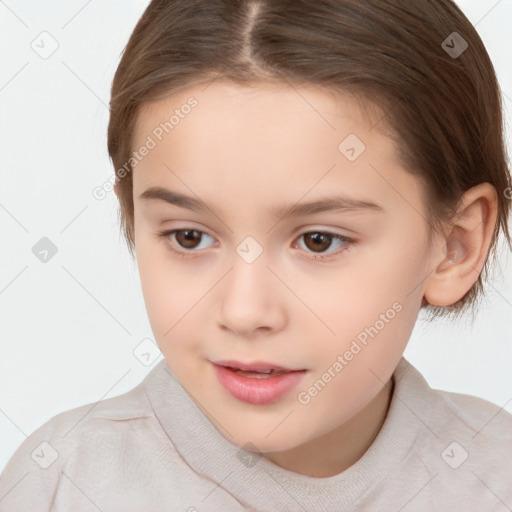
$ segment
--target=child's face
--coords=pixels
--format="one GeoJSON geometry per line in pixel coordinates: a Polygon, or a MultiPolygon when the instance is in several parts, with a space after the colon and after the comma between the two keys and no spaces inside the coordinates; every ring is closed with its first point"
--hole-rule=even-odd
{"type": "Polygon", "coordinates": [[[169,366],[189,394],[207,411],[219,431],[231,442],[241,446],[250,441],[262,452],[290,450],[327,433],[348,440],[348,426],[362,438],[384,417],[388,406],[390,378],[404,350],[421,306],[425,279],[432,270],[432,257],[439,254],[439,244],[428,245],[426,217],[419,181],[399,166],[392,141],[377,132],[349,97],[338,98],[314,88],[243,88],[232,84],[215,82],[205,89],[199,85],[147,106],[138,119],[134,150],[147,143],[149,154],[133,169],[136,253],[146,305],[156,340],[169,366]],[[297,384],[273,402],[254,404],[235,397],[220,383],[213,362],[222,360],[262,361],[297,370],[306,370],[297,384]],[[289,207],[336,196],[374,203],[379,207],[306,212],[299,216],[287,214],[289,207]],[[196,211],[152,198],[141,198],[141,194],[155,186],[205,202],[211,210],[196,211]],[[175,114],[173,130],[166,134],[159,125],[175,114]],[[354,241],[350,242],[322,235],[323,231],[344,236],[354,241]],[[181,108],[192,95],[198,106],[181,108]],[[354,136],[343,142],[352,133],[367,146],[363,153],[354,136]],[[275,208],[285,208],[281,217],[272,216],[275,208]],[[185,230],[163,238],[159,232],[185,230]]]}

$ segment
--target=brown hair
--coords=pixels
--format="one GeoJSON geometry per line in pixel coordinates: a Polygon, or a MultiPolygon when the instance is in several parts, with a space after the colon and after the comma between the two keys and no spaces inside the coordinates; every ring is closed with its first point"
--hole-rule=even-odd
{"type": "MultiPolygon", "coordinates": [[[[423,181],[429,208],[428,226],[433,230],[454,213],[464,192],[477,184],[488,182],[498,190],[498,217],[488,255],[496,256],[496,243],[501,229],[511,245],[508,228],[511,182],[503,136],[502,100],[493,65],[475,28],[452,0],[194,0],[152,0],[138,22],[123,53],[112,84],[108,133],[108,150],[116,171],[115,189],[120,201],[121,226],[131,253],[134,247],[132,168],[130,157],[137,115],[145,102],[159,99],[192,85],[221,77],[242,85],[277,83],[320,86],[328,90],[347,92],[382,108],[386,115],[378,123],[396,142],[404,167],[423,181]],[[462,50],[460,56],[449,49],[462,50]]],[[[482,278],[487,279],[488,259],[481,275],[465,296],[454,305],[441,308],[428,306],[431,317],[468,310],[483,292],[482,278]]]]}

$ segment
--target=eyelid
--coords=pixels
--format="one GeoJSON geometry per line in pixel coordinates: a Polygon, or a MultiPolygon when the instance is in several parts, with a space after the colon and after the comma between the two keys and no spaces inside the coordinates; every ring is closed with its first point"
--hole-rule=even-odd
{"type": "Polygon", "coordinates": [[[319,232],[342,236],[355,240],[357,236],[360,236],[360,232],[343,227],[336,226],[320,225],[308,225],[306,226],[301,226],[293,231],[293,235],[296,236],[312,232],[319,232]]]}

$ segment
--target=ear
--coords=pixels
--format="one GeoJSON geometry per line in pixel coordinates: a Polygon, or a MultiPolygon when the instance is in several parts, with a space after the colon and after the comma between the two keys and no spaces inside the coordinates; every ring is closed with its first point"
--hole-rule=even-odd
{"type": "Polygon", "coordinates": [[[481,183],[467,191],[462,198],[461,205],[458,209],[456,214],[450,222],[450,228],[441,245],[443,254],[438,257],[437,266],[425,281],[424,298],[429,304],[436,306],[445,306],[453,304],[463,298],[477,280],[487,259],[491,241],[497,218],[497,191],[490,183],[481,183]]]}

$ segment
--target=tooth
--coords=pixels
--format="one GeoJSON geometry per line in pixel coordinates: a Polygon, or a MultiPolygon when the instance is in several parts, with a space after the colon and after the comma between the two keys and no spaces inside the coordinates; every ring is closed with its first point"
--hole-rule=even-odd
{"type": "Polygon", "coordinates": [[[237,374],[245,377],[252,378],[260,379],[270,377],[270,372],[249,371],[237,370],[236,372],[237,374]]]}
{"type": "Polygon", "coordinates": [[[267,374],[272,373],[273,370],[271,369],[258,369],[246,370],[242,370],[238,368],[231,368],[235,371],[241,371],[257,373],[263,373],[267,374]]]}

